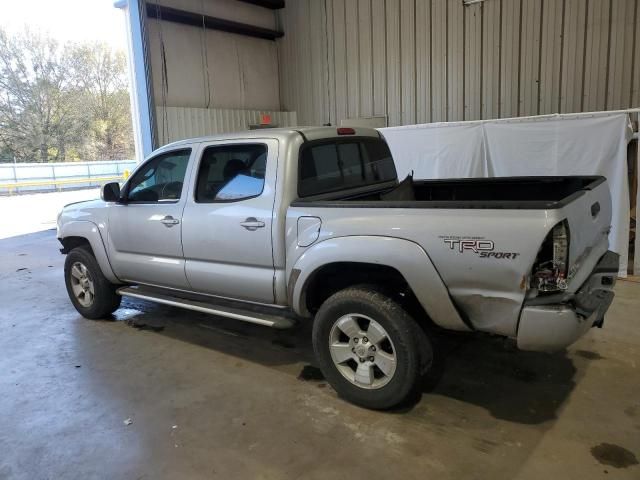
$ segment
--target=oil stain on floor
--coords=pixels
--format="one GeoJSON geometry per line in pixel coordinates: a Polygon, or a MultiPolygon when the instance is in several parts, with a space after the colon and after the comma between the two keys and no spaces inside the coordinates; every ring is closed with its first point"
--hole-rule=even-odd
{"type": "Polygon", "coordinates": [[[574,353],[579,356],[588,360],[601,360],[605,358],[599,354],[599,353],[586,350],[579,350],[574,353]]]}
{"type": "Polygon", "coordinates": [[[602,443],[591,448],[591,454],[602,464],[611,466],[617,468],[625,468],[639,464],[637,457],[630,451],[618,445],[606,443],[602,443]]]}

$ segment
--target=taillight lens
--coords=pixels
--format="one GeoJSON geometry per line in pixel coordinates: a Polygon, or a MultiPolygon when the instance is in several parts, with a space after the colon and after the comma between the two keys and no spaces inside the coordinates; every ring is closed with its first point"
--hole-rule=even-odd
{"type": "Polygon", "coordinates": [[[543,244],[540,250],[532,271],[532,277],[531,286],[537,289],[540,293],[562,291],[567,289],[569,253],[569,230],[567,222],[565,221],[557,224],[548,235],[543,244]]]}
{"type": "Polygon", "coordinates": [[[569,234],[567,222],[565,221],[555,226],[552,231],[553,239],[553,259],[556,264],[564,267],[564,273],[566,274],[568,267],[569,241],[569,234]]]}

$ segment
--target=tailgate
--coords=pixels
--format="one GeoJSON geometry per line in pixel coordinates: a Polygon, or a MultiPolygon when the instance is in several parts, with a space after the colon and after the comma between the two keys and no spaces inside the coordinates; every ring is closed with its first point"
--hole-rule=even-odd
{"type": "Polygon", "coordinates": [[[611,226],[611,199],[607,181],[602,177],[586,187],[567,198],[564,205],[559,209],[549,212],[549,220],[555,225],[559,222],[566,221],[569,229],[568,236],[568,254],[567,291],[574,292],[583,284],[599,260],[608,251],[608,236],[611,226]]]}

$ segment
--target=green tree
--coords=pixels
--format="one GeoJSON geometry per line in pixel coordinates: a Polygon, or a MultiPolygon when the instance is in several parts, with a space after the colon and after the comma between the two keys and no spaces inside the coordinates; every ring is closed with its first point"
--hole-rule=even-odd
{"type": "Polygon", "coordinates": [[[90,131],[91,137],[87,152],[92,158],[111,159],[120,159],[133,155],[132,148],[133,142],[130,109],[130,100],[127,87],[126,66],[126,60],[123,52],[115,52],[104,44],[96,43],[77,46],[72,49],[82,88],[86,95],[92,119],[90,131]]]}
{"type": "Polygon", "coordinates": [[[129,98],[126,81],[126,62],[122,53],[112,51],[104,44],[60,45],[53,39],[27,32],[12,37],[0,29],[0,149],[6,157],[15,158],[19,161],[33,161],[98,160],[123,158],[133,155],[129,98]]]}
{"type": "Polygon", "coordinates": [[[82,136],[81,131],[86,120],[79,105],[79,96],[81,92],[74,76],[68,73],[71,59],[54,40],[36,35],[29,32],[19,36],[11,37],[0,30],[0,143],[19,160],[27,160],[45,162],[51,160],[64,160],[69,142],[82,136]]]}
{"type": "Polygon", "coordinates": [[[13,155],[8,151],[2,148],[0,148],[0,163],[6,163],[13,162],[14,160],[13,155]]]}

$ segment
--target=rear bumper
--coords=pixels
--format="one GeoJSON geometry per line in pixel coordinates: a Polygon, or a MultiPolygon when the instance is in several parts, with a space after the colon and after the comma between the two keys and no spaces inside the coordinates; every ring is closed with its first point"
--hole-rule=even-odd
{"type": "Polygon", "coordinates": [[[561,350],[572,344],[593,326],[601,327],[603,323],[605,314],[614,298],[613,288],[615,284],[619,266],[619,255],[609,250],[598,262],[588,278],[576,293],[566,293],[537,298],[525,303],[520,316],[517,334],[517,344],[519,349],[535,351],[552,351],[561,350]]]}

